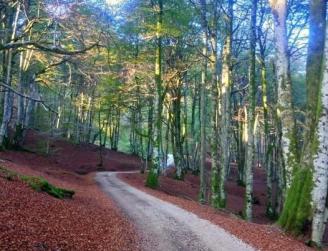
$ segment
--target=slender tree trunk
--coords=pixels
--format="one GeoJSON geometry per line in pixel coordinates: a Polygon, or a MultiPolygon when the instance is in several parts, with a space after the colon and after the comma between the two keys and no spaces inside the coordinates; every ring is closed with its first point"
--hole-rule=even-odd
{"type": "Polygon", "coordinates": [[[217,15],[218,1],[214,1],[214,6],[213,21],[211,33],[211,44],[212,50],[210,60],[211,58],[212,81],[211,91],[212,105],[212,121],[211,119],[212,126],[211,149],[211,194],[212,198],[211,199],[211,203],[214,208],[219,208],[219,202],[220,204],[219,197],[219,179],[218,156],[218,101],[218,83],[217,60],[217,19],[218,19],[217,15]]]}
{"type": "Polygon", "coordinates": [[[103,129],[101,125],[101,110],[99,105],[98,118],[98,125],[99,133],[98,131],[99,137],[99,161],[98,166],[101,167],[103,166],[103,152],[102,135],[102,129],[103,129]]]}
{"type": "Polygon", "coordinates": [[[148,135],[147,146],[147,150],[146,165],[146,169],[148,169],[148,161],[151,161],[153,153],[153,122],[154,106],[153,97],[150,97],[149,101],[148,118],[148,130],[147,137],[148,135]]]}
{"type": "MultiPolygon", "coordinates": [[[[34,100],[28,100],[27,103],[25,118],[24,124],[24,128],[27,128],[33,126],[34,122],[33,119],[36,103],[34,100]]],[[[30,81],[31,81],[30,84],[29,89],[30,87],[30,95],[33,99],[37,99],[39,98],[39,94],[38,89],[35,82],[35,76],[33,76],[30,81]]]]}
{"type": "Polygon", "coordinates": [[[206,178],[205,174],[206,168],[206,86],[207,64],[207,48],[208,38],[207,31],[208,25],[207,27],[206,12],[206,0],[200,0],[201,6],[201,14],[203,34],[203,64],[201,76],[200,99],[200,149],[201,147],[200,154],[200,186],[199,199],[200,203],[204,204],[206,200],[206,178]]]}
{"type": "Polygon", "coordinates": [[[243,186],[245,185],[245,171],[244,173],[245,165],[245,135],[246,137],[245,130],[245,119],[244,114],[245,116],[247,112],[245,112],[246,108],[247,107],[241,107],[242,103],[240,100],[238,104],[236,107],[238,107],[238,111],[237,132],[237,154],[238,174],[238,179],[237,181],[238,185],[243,186]]]}
{"type": "MultiPolygon", "coordinates": [[[[9,123],[11,119],[12,115],[13,103],[13,93],[8,89],[6,89],[4,98],[3,109],[3,115],[2,122],[0,128],[0,145],[3,145],[5,137],[7,137],[9,123]]],[[[11,86],[12,80],[12,67],[13,53],[12,48],[8,50],[7,62],[6,73],[6,77],[5,81],[6,85],[11,86]]],[[[14,18],[13,23],[9,22],[8,27],[12,28],[12,33],[10,39],[11,43],[15,39],[18,20],[19,15],[21,6],[21,3],[17,3],[16,13],[14,18]]]]}
{"type": "Polygon", "coordinates": [[[199,169],[199,165],[197,164],[198,160],[198,154],[196,154],[198,150],[198,143],[197,145],[198,139],[198,135],[199,135],[196,131],[195,124],[196,118],[197,104],[199,103],[197,97],[201,96],[198,94],[198,90],[200,90],[200,84],[198,84],[197,78],[195,75],[194,80],[194,91],[192,95],[191,119],[190,126],[190,133],[192,137],[191,144],[191,148],[190,152],[191,152],[190,166],[192,170],[193,173],[198,173],[199,169]]]}
{"type": "MultiPolygon", "coordinates": [[[[25,74],[23,67],[24,56],[24,52],[20,52],[20,58],[18,75],[19,87],[19,92],[23,94],[25,91],[25,85],[24,80],[25,80],[24,76],[25,74]]],[[[20,96],[18,98],[18,105],[17,118],[16,125],[17,127],[21,127],[23,125],[25,112],[24,104],[25,98],[20,96]]]]}
{"type": "Polygon", "coordinates": [[[267,202],[266,207],[266,213],[269,217],[273,217],[275,213],[273,208],[272,189],[272,161],[273,145],[270,139],[269,117],[268,112],[268,100],[267,77],[267,72],[266,68],[264,52],[264,48],[261,48],[261,53],[260,51],[261,57],[260,61],[261,67],[261,75],[262,97],[263,116],[264,124],[264,164],[266,171],[267,202]]]}
{"type": "Polygon", "coordinates": [[[183,89],[183,101],[184,99],[183,106],[183,138],[184,146],[185,164],[186,170],[189,170],[190,168],[190,161],[189,163],[190,156],[188,134],[189,136],[188,123],[188,111],[187,92],[187,86],[184,86],[183,89]]]}

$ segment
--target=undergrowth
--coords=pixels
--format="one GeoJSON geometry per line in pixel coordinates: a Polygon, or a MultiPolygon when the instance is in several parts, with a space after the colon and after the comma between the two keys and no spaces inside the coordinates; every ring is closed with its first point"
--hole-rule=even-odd
{"type": "Polygon", "coordinates": [[[156,173],[152,167],[149,171],[149,172],[147,176],[146,184],[145,184],[146,186],[154,189],[158,187],[158,177],[156,173]]]}

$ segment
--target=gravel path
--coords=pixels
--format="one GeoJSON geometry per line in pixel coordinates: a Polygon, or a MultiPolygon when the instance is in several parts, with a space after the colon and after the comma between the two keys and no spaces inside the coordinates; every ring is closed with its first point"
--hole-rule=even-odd
{"type": "Polygon", "coordinates": [[[202,250],[225,251],[235,251],[233,250],[243,251],[254,250],[254,248],[246,244],[223,229],[213,224],[206,220],[201,219],[197,216],[168,202],[163,201],[132,187],[116,177],[116,173],[110,172],[102,172],[96,174],[96,179],[104,191],[113,198],[122,209],[131,219],[135,224],[143,239],[142,248],[146,251],[171,251],[178,250],[185,251],[202,250]]]}

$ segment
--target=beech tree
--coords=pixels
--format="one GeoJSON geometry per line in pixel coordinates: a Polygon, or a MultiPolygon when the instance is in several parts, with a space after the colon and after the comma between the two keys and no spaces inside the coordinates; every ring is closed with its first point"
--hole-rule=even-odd
{"type": "Polygon", "coordinates": [[[327,201],[328,168],[327,161],[327,121],[328,117],[327,110],[327,57],[328,45],[326,25],[326,15],[327,5],[326,1],[313,1],[310,2],[310,30],[308,51],[307,64],[307,113],[307,127],[304,151],[303,155],[305,166],[313,168],[313,189],[312,193],[313,207],[312,240],[316,245],[320,246],[328,216],[327,201]]]}
{"type": "Polygon", "coordinates": [[[245,206],[245,218],[250,221],[252,217],[253,185],[253,173],[252,171],[254,159],[254,151],[255,125],[255,112],[256,100],[255,65],[256,34],[256,27],[257,5],[257,0],[253,0],[252,3],[251,21],[251,25],[250,46],[250,53],[249,79],[249,88],[248,99],[247,124],[247,147],[245,169],[246,185],[245,206]]]}

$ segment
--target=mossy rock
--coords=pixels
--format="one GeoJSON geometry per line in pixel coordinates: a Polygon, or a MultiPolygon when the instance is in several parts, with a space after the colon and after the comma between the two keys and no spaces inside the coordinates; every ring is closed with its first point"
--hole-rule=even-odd
{"type": "Polygon", "coordinates": [[[75,193],[74,191],[61,188],[55,186],[49,183],[48,181],[41,177],[27,176],[23,176],[22,175],[21,180],[26,183],[33,189],[39,192],[45,192],[52,196],[60,199],[67,198],[72,198],[75,193]]]}
{"type": "Polygon", "coordinates": [[[74,191],[61,188],[55,186],[51,184],[45,179],[41,177],[29,176],[21,175],[16,172],[3,167],[0,167],[0,177],[2,177],[10,181],[19,180],[27,184],[33,189],[39,192],[45,192],[54,197],[61,199],[68,198],[72,198],[75,193],[74,191]]]}

